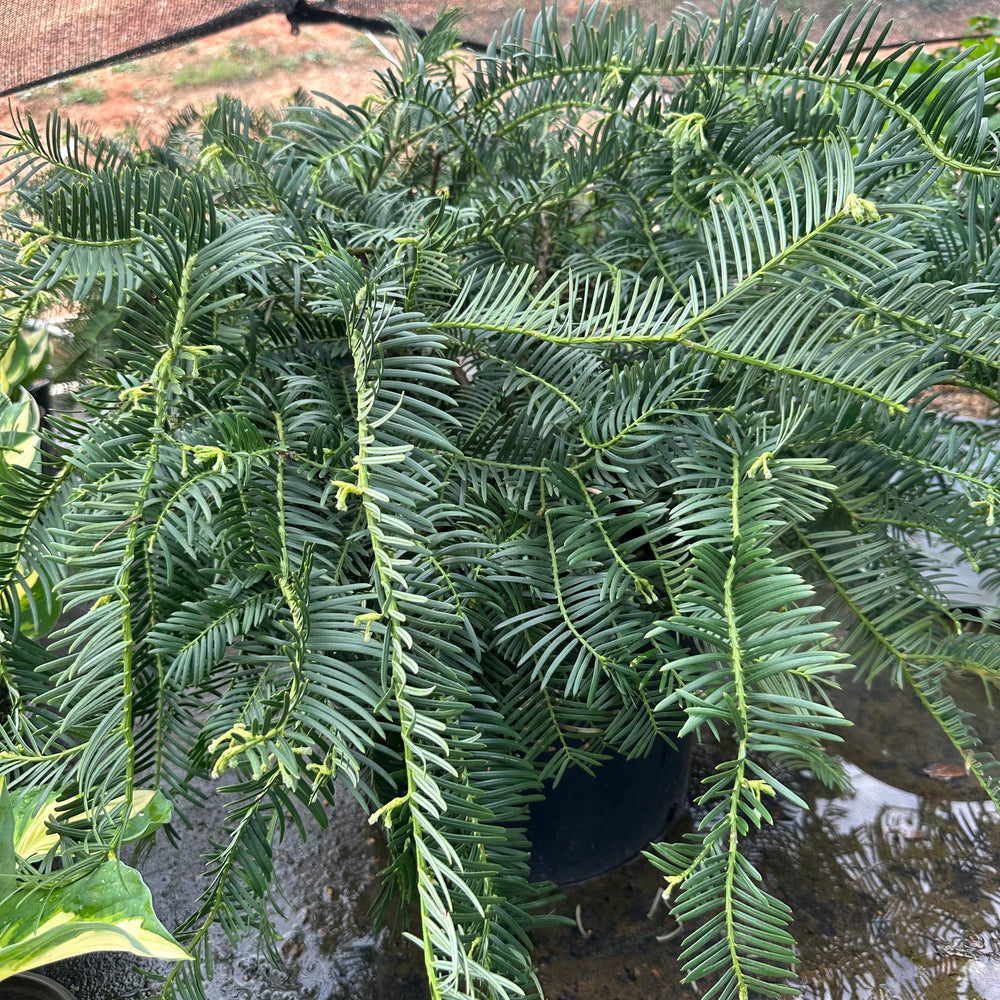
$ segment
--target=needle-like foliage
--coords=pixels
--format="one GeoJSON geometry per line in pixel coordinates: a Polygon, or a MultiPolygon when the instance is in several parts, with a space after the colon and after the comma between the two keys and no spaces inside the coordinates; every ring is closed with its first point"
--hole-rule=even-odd
{"type": "MultiPolygon", "coordinates": [[[[817,39],[807,22],[739,1],[713,19],[686,13],[660,31],[596,6],[563,25],[548,7],[529,29],[516,17],[473,64],[455,55],[456,17],[447,13],[423,39],[400,27],[400,54],[362,108],[319,97],[270,121],[233,101],[173,124],[165,140],[132,150],[61,121],[18,121],[6,156],[17,200],[0,247],[4,338],[53,299],[72,312],[92,362],[76,398],[84,417],[54,425],[45,472],[0,468],[0,522],[5,698],[0,768],[11,786],[59,787],[84,800],[88,814],[142,786],[195,800],[194,778],[215,776],[232,804],[206,865],[202,901],[180,932],[198,962],[168,975],[164,995],[197,999],[215,923],[236,939],[256,930],[270,951],[271,858],[287,817],[324,816],[336,788],[355,794],[388,837],[385,896],[417,904],[413,931],[434,1000],[537,996],[528,938],[547,890],[528,882],[527,805],[545,777],[692,733],[735,749],[699,790],[696,830],[651,852],[686,929],[685,973],[714,999],[794,993],[790,915],[743,855],[748,839],[786,803],[802,805],[788,774],[805,770],[834,785],[841,773],[826,748],[846,722],[833,705],[837,680],[885,671],[917,693],[990,796],[1000,805],[1000,768],[951,692],[954,676],[972,673],[991,691],[1000,677],[999,643],[952,603],[919,539],[947,541],[984,572],[1000,566],[996,431],[938,411],[934,388],[947,383],[998,401],[1000,256],[994,236],[1000,185],[984,63],[955,58],[915,74],[906,51],[877,56],[886,29],[872,8],[842,15],[817,39]],[[33,572],[67,613],[54,631],[22,596],[33,572]]],[[[64,832],[80,865],[120,843],[121,826],[64,832]]]]}

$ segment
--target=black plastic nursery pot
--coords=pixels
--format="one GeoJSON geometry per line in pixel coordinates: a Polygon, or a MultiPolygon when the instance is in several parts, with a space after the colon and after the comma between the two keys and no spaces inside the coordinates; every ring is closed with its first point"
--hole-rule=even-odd
{"type": "Polygon", "coordinates": [[[54,981],[40,974],[32,972],[25,972],[0,980],[0,1000],[75,1000],[74,995],[54,981]]]}
{"type": "Polygon", "coordinates": [[[609,872],[631,861],[652,842],[664,837],[686,812],[692,750],[691,737],[678,740],[676,748],[659,739],[648,757],[630,760],[618,755],[604,762],[592,775],[580,768],[568,768],[557,785],[547,782],[544,788],[545,799],[531,804],[527,833],[531,846],[531,878],[568,886],[609,872]]]}
{"type": "Polygon", "coordinates": [[[35,381],[32,385],[28,386],[28,391],[35,401],[41,411],[41,414],[44,422],[45,415],[50,411],[52,403],[52,389],[50,381],[44,379],[40,379],[35,381]]]}

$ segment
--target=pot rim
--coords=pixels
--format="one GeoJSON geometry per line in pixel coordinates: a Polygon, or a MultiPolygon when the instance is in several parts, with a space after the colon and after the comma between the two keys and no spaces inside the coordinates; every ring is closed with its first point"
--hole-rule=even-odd
{"type": "Polygon", "coordinates": [[[48,990],[52,1000],[76,1000],[75,995],[71,993],[63,986],[54,980],[40,973],[33,971],[25,971],[6,978],[0,981],[0,992],[6,983],[14,983],[18,980],[27,980],[48,990]]]}

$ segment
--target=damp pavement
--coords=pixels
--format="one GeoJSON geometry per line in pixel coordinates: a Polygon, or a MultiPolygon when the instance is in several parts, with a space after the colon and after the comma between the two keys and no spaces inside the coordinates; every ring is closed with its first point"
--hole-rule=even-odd
{"type": "MultiPolygon", "coordinates": [[[[345,791],[332,809],[333,820],[325,830],[309,819],[305,843],[291,822],[274,858],[282,895],[274,922],[284,967],[277,970],[259,955],[256,942],[249,939],[234,949],[222,933],[213,933],[214,977],[205,990],[209,1000],[421,1000],[420,957],[417,950],[387,930],[375,930],[367,914],[378,893],[376,874],[384,864],[383,845],[374,834],[358,804],[345,791]]],[[[190,828],[178,825],[179,841],[175,847],[162,838],[148,855],[135,862],[151,891],[158,917],[168,926],[174,926],[194,907],[200,884],[201,857],[224,824],[225,796],[206,783],[204,807],[183,806],[190,828]]],[[[154,995],[132,956],[108,953],[68,960],[42,970],[76,994],[77,1000],[127,1000],[154,995]]],[[[146,968],[169,969],[165,963],[148,963],[146,968]]]]}
{"type": "MultiPolygon", "coordinates": [[[[942,777],[956,771],[957,756],[914,699],[880,681],[870,689],[858,684],[841,710],[856,722],[841,750],[853,790],[835,795],[803,775],[787,775],[810,805],[810,810],[787,809],[751,844],[750,853],[770,890],[793,906],[800,958],[799,973],[802,1000],[1000,1000],[1000,818],[969,777],[942,777]]],[[[373,930],[366,914],[375,897],[382,847],[356,803],[344,793],[328,830],[311,829],[304,845],[291,824],[275,860],[285,899],[275,923],[286,968],[276,972],[259,959],[252,941],[236,949],[219,940],[209,1000],[425,1000],[418,949],[397,935],[373,930]]],[[[698,993],[680,981],[678,928],[664,906],[652,907],[663,881],[641,857],[610,875],[567,889],[555,909],[573,922],[537,933],[535,957],[548,1000],[694,1000],[698,993]]],[[[198,891],[199,856],[221,823],[223,797],[209,790],[205,809],[187,812],[193,828],[180,831],[179,847],[160,842],[140,865],[165,924],[179,919],[198,891]]],[[[120,1000],[149,995],[131,957],[103,955],[68,961],[45,970],[84,1000],[120,1000]]],[[[716,760],[701,747],[695,755],[694,780],[710,772],[716,760]]],[[[1000,746],[1000,730],[982,734],[987,745],[1000,746]]],[[[972,688],[963,695],[970,704],[983,695],[972,688]]]]}
{"type": "MultiPolygon", "coordinates": [[[[964,775],[959,756],[914,697],[879,679],[869,689],[861,683],[842,693],[839,708],[855,722],[839,750],[852,790],[834,794],[805,775],[786,775],[811,808],[782,810],[775,825],[754,838],[748,852],[769,889],[792,906],[799,957],[799,984],[801,1000],[1000,1000],[1000,817],[972,779],[964,775]]],[[[548,1000],[692,1000],[699,995],[691,985],[682,985],[678,959],[682,935],[664,907],[652,907],[662,882],[643,858],[618,872],[582,886],[566,889],[560,912],[576,920],[574,926],[549,929],[536,936],[536,957],[548,1000]]],[[[718,758],[702,749],[696,756],[694,779],[711,773],[718,758]]],[[[967,707],[984,698],[981,687],[953,692],[967,707]]],[[[1000,726],[979,732],[986,746],[1000,749],[1000,726]]]]}

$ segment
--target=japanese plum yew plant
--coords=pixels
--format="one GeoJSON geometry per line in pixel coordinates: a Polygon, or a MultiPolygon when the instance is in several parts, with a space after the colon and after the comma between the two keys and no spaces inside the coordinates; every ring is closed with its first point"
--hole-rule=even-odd
{"type": "MultiPolygon", "coordinates": [[[[197,778],[213,776],[230,792],[228,820],[204,866],[204,894],[177,938],[198,961],[175,964],[158,990],[198,998],[213,922],[236,938],[258,929],[269,946],[272,855],[286,825],[353,793],[388,838],[385,898],[413,902],[431,997],[460,1000],[537,994],[528,939],[549,890],[529,884],[525,808],[545,777],[690,733],[732,750],[697,789],[694,831],[649,851],[686,931],[685,974],[710,998],[795,993],[789,909],[762,885],[743,848],[783,803],[797,804],[796,771],[836,784],[842,771],[827,749],[847,722],[832,704],[836,684],[886,674],[921,700],[987,794],[1000,803],[998,765],[953,697],[953,681],[967,675],[992,690],[1000,669],[999,641],[951,605],[921,538],[947,542],[987,573],[1000,564],[996,429],[936,409],[936,386],[959,386],[997,401],[1000,352],[1000,184],[985,62],[957,57],[914,75],[906,52],[876,55],[888,27],[868,8],[810,36],[808,23],[740,2],[713,18],[684,14],[660,31],[596,7],[563,25],[546,9],[530,29],[517,17],[474,63],[454,55],[456,16],[446,13],[422,40],[401,27],[399,57],[361,108],[320,96],[266,116],[225,98],[205,116],[183,115],[161,140],[129,146],[64,123],[21,120],[7,138],[16,199],[3,230],[4,336],[55,302],[100,349],[78,393],[79,413],[53,430],[51,468],[3,467],[2,568],[7,587],[2,674],[8,697],[0,765],[10,788],[70,789],[101,822],[58,831],[82,859],[116,848],[136,789],[157,789],[183,809],[197,778]],[[47,597],[22,608],[17,583],[35,572],[47,597]],[[64,612],[58,627],[39,627],[48,600],[64,612]]],[[[74,864],[45,878],[73,880],[74,864]]]]}

